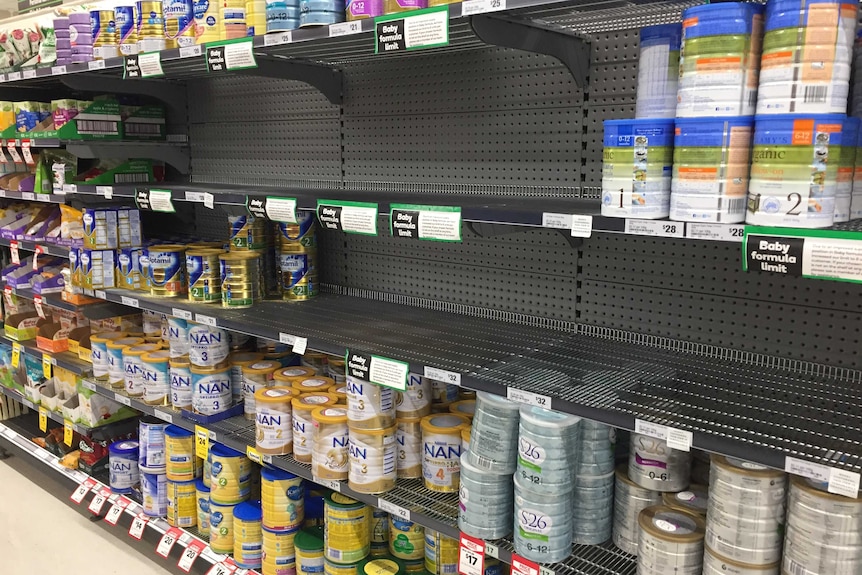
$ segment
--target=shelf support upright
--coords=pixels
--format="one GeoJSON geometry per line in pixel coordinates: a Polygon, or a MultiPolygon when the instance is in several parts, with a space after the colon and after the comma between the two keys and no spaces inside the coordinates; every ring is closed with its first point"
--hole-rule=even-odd
{"type": "Polygon", "coordinates": [[[340,69],[329,66],[307,62],[275,55],[271,56],[255,54],[257,67],[244,70],[236,70],[231,73],[286,80],[296,80],[310,85],[322,93],[333,105],[341,106],[343,102],[343,75],[340,69]]]}
{"type": "Polygon", "coordinates": [[[587,86],[590,58],[590,44],[584,39],[565,30],[546,23],[507,15],[483,14],[471,16],[471,26],[477,37],[487,44],[548,55],[560,60],[569,70],[579,88],[583,90],[587,86]]]}

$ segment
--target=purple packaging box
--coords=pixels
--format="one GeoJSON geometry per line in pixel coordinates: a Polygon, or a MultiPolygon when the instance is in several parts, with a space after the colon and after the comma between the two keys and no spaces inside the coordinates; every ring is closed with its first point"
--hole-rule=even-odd
{"type": "Polygon", "coordinates": [[[33,291],[40,294],[51,293],[55,293],[63,291],[65,284],[62,274],[57,274],[49,278],[39,277],[33,278],[32,285],[33,283],[33,291]]]}

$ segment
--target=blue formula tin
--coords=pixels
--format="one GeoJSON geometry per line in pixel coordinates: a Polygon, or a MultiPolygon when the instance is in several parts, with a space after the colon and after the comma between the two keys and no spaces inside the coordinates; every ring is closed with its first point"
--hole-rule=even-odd
{"type": "Polygon", "coordinates": [[[151,473],[164,473],[165,467],[166,450],[165,441],[165,431],[167,424],[153,417],[143,417],[139,423],[139,452],[138,463],[141,468],[151,473]]]}
{"type": "Polygon", "coordinates": [[[698,5],[684,10],[682,14],[682,39],[687,40],[706,36],[749,35],[760,30],[757,17],[764,13],[764,6],[761,4],[741,2],[722,2],[718,3],[698,5]]]}
{"type": "Polygon", "coordinates": [[[126,44],[134,42],[136,37],[134,8],[132,6],[118,6],[114,8],[115,18],[115,22],[119,38],[120,44],[126,44]]]}
{"type": "Polygon", "coordinates": [[[142,497],[143,508],[146,515],[153,517],[164,517],[167,512],[167,481],[165,473],[155,473],[141,472],[140,480],[142,497]]]}
{"type": "MultiPolygon", "coordinates": [[[[765,31],[769,31],[784,28],[806,27],[813,7],[816,15],[817,10],[828,9],[830,5],[838,14],[846,2],[839,0],[770,0],[766,6],[766,12],[765,31]]],[[[855,5],[853,9],[855,14],[855,5]]]]}
{"type": "Polygon", "coordinates": [[[110,487],[112,492],[126,494],[132,492],[132,488],[139,483],[140,478],[138,462],[139,456],[139,444],[135,441],[120,441],[112,443],[109,447],[110,487]]]}
{"type": "Polygon", "coordinates": [[[149,264],[147,274],[151,294],[160,296],[173,297],[186,294],[188,290],[188,286],[186,278],[185,253],[185,246],[165,244],[150,246],[144,250],[149,264]]]}

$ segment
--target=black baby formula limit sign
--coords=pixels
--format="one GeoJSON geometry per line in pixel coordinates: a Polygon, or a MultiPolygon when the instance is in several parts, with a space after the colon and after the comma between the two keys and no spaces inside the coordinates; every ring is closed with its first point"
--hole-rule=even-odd
{"type": "Polygon", "coordinates": [[[135,55],[129,55],[124,57],[124,79],[146,78],[159,77],[164,75],[161,63],[159,52],[152,52],[135,55]]]}
{"type": "Polygon", "coordinates": [[[746,226],[743,241],[743,270],[748,271],[857,283],[862,283],[862,233],[843,231],[746,226]]]}
{"type": "Polygon", "coordinates": [[[409,367],[407,363],[358,351],[346,350],[345,359],[346,373],[353,378],[402,391],[406,390],[407,378],[409,367]]]}
{"type": "Polygon", "coordinates": [[[461,207],[402,204],[392,204],[390,216],[391,232],[393,237],[422,239],[427,240],[453,242],[462,242],[461,229],[461,207]]]}
{"type": "Polygon", "coordinates": [[[206,44],[206,61],[209,72],[216,73],[245,69],[256,68],[257,64],[253,51],[253,37],[217,42],[206,44]]]}
{"type": "Polygon", "coordinates": [[[445,46],[449,44],[449,19],[448,6],[444,5],[427,9],[412,11],[408,17],[400,14],[383,16],[375,18],[375,54],[388,53],[445,46]]]}
{"type": "Polygon", "coordinates": [[[362,235],[377,235],[378,203],[325,200],[318,200],[317,209],[318,220],[322,228],[362,235]]]}

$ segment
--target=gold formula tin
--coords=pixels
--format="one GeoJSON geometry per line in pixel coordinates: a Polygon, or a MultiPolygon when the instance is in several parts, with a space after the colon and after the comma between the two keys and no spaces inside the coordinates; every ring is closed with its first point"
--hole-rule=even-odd
{"type": "Polygon", "coordinates": [[[188,283],[188,293],[189,301],[201,303],[215,303],[221,301],[221,272],[219,256],[224,253],[222,249],[190,249],[185,252],[188,283]]]}
{"type": "Polygon", "coordinates": [[[186,276],[185,253],[186,247],[179,245],[164,244],[147,247],[145,251],[149,263],[148,268],[148,276],[151,296],[176,297],[186,294],[188,288],[186,276]]]}

